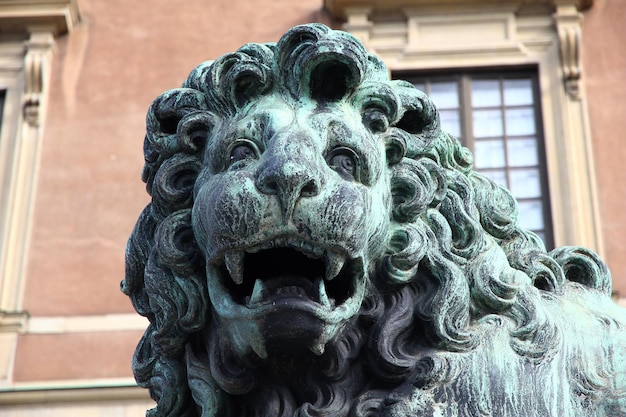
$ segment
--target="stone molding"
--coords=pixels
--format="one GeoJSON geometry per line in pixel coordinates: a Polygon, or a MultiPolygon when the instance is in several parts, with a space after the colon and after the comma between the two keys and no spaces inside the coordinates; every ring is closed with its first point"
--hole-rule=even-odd
{"type": "Polygon", "coordinates": [[[20,385],[7,389],[0,389],[0,406],[19,405],[23,406],[27,404],[77,403],[97,401],[102,402],[113,401],[118,404],[123,401],[134,400],[151,401],[146,390],[137,386],[132,379],[112,380],[99,380],[81,381],[80,385],[73,381],[55,381],[34,385],[20,385]]]}
{"type": "Polygon", "coordinates": [[[43,100],[43,95],[47,88],[47,83],[50,73],[49,68],[53,53],[54,41],[53,32],[47,28],[42,30],[33,30],[26,45],[27,52],[24,59],[25,82],[24,105],[24,118],[29,125],[35,128],[40,126],[43,112],[42,106],[43,100]]]}
{"type": "Polygon", "coordinates": [[[79,22],[80,18],[78,6],[76,0],[2,0],[0,3],[0,26],[7,32],[18,32],[29,33],[32,26],[48,26],[55,37],[72,31],[73,27],[79,22]]]}
{"type": "Polygon", "coordinates": [[[559,39],[559,45],[561,61],[561,68],[563,75],[566,92],[574,99],[580,98],[580,85],[582,70],[581,58],[582,22],[582,14],[577,11],[573,6],[559,6],[554,16],[559,39]]]}
{"type": "Polygon", "coordinates": [[[5,311],[0,311],[0,332],[18,332],[24,330],[29,317],[29,314],[25,311],[15,311],[11,312],[5,311]]]}
{"type": "Polygon", "coordinates": [[[557,7],[570,6],[582,11],[589,9],[593,4],[593,0],[483,0],[479,2],[475,0],[324,0],[324,6],[334,18],[345,20],[352,14],[346,10],[356,7],[367,7],[376,12],[390,13],[408,8],[419,8],[424,13],[437,13],[442,10],[451,11],[461,11],[465,9],[475,9],[478,2],[483,10],[494,11],[509,10],[519,13],[548,12],[554,12],[557,7]]]}
{"type": "Polygon", "coordinates": [[[82,316],[61,316],[43,317],[35,316],[28,319],[25,325],[21,327],[23,332],[29,334],[50,334],[71,333],[94,332],[121,331],[144,331],[149,323],[146,318],[133,313],[127,314],[117,314],[82,316]]]}
{"type": "Polygon", "coordinates": [[[21,310],[22,293],[29,242],[43,124],[48,99],[52,57],[54,52],[54,37],[66,34],[80,21],[76,0],[1,0],[0,5],[0,25],[2,32],[0,39],[0,88],[6,91],[3,122],[0,140],[0,193],[2,197],[0,207],[0,313],[0,383],[6,382],[10,375],[18,332],[23,331],[28,313],[21,310]]]}

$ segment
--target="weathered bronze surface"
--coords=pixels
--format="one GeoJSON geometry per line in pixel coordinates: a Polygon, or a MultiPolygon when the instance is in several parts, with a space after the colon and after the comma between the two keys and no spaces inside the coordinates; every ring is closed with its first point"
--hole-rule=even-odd
{"type": "Polygon", "coordinates": [[[438,113],[429,98],[405,81],[390,81],[384,65],[349,34],[314,24],[293,28],[275,44],[248,44],[235,52],[198,66],[180,88],[168,91],[155,100],[148,113],[143,177],[152,200],[140,217],[128,244],[126,277],[121,286],[139,313],[151,321],[132,362],[137,381],[158,403],[147,416],[258,417],[350,416],[536,417],[626,416],[626,314],[610,300],[611,278],[605,265],[593,252],[579,247],[563,247],[547,253],[538,236],[519,227],[516,203],[509,192],[472,170],[472,156],[458,141],[440,130],[438,113]]]}

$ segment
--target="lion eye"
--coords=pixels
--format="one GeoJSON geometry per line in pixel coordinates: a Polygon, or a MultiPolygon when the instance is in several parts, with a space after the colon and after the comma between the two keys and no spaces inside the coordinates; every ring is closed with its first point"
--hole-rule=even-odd
{"type": "Polygon", "coordinates": [[[344,147],[333,148],[327,155],[326,158],[328,165],[344,179],[349,180],[357,179],[358,169],[358,157],[352,149],[344,147]]]}
{"type": "Polygon", "coordinates": [[[257,159],[259,153],[257,147],[251,142],[247,140],[238,140],[231,149],[230,153],[229,160],[231,164],[241,161],[257,159]]]}

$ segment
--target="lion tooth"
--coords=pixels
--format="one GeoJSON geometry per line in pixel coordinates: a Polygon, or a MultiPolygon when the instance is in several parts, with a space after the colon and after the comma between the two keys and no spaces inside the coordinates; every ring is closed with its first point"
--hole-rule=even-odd
{"type": "Polygon", "coordinates": [[[311,352],[318,356],[320,356],[324,353],[325,349],[325,345],[323,343],[319,342],[317,343],[315,343],[312,345],[310,347],[311,352]]]}
{"type": "Polygon", "coordinates": [[[249,300],[248,305],[249,305],[262,302],[263,293],[265,289],[262,280],[258,279],[255,282],[253,290],[249,300]]]}
{"type": "Polygon", "coordinates": [[[267,359],[268,355],[264,345],[263,345],[259,343],[251,343],[251,347],[254,353],[256,353],[259,358],[263,359],[267,359]]]}
{"type": "Polygon", "coordinates": [[[225,261],[226,267],[232,279],[235,283],[239,285],[243,283],[244,277],[244,269],[243,264],[245,253],[242,251],[232,251],[225,254],[225,261]]]}
{"type": "Polygon", "coordinates": [[[324,306],[327,307],[331,307],[331,303],[328,297],[325,286],[324,281],[320,277],[314,283],[317,287],[318,294],[319,298],[319,303],[324,306]]]}
{"type": "Polygon", "coordinates": [[[325,279],[329,281],[333,280],[341,271],[345,263],[345,258],[337,253],[329,252],[328,251],[326,259],[326,264],[325,279]]]}

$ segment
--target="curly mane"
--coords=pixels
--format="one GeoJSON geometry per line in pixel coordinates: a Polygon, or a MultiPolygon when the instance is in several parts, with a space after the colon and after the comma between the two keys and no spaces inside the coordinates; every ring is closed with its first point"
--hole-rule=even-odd
{"type": "Polygon", "coordinates": [[[143,177],[152,200],[141,215],[128,243],[122,291],[130,297],[137,312],[151,322],[135,352],[132,366],[138,385],[148,388],[157,405],[147,416],[317,416],[322,415],[369,416],[392,397],[392,389],[407,383],[425,389],[457,372],[453,353],[473,352],[484,334],[496,327],[507,329],[510,347],[519,355],[535,362],[550,360],[562,337],[543,303],[562,296],[568,280],[610,295],[610,276],[604,264],[592,252],[568,247],[547,253],[539,237],[519,226],[517,204],[508,191],[472,169],[472,154],[454,138],[440,130],[438,113],[429,98],[408,82],[389,80],[384,65],[348,34],[315,24],[292,28],[277,44],[247,44],[237,51],[197,66],[179,89],[170,90],[155,99],[148,112],[143,177]],[[211,152],[210,134],[260,97],[278,93],[290,95],[294,100],[341,101],[359,110],[363,122],[385,143],[389,185],[393,199],[385,255],[378,259],[360,313],[320,358],[310,359],[315,365],[295,383],[259,387],[255,377],[270,365],[258,363],[237,364],[226,343],[207,343],[218,338],[221,330],[212,325],[211,301],[208,295],[204,260],[195,238],[191,220],[195,187],[203,180],[205,155],[211,152]],[[262,399],[256,408],[245,409],[231,400],[239,395],[262,399]]]}

